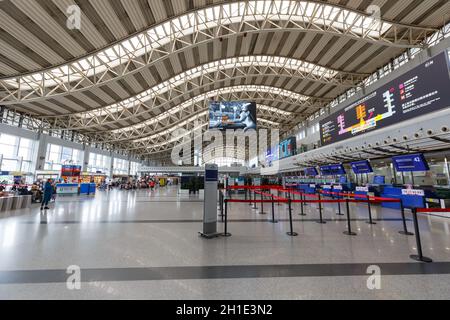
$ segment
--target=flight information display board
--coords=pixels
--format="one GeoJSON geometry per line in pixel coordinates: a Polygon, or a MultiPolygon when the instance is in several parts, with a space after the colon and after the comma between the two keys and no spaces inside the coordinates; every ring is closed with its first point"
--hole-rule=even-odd
{"type": "Polygon", "coordinates": [[[332,115],[320,122],[320,130],[322,145],[328,145],[338,142],[369,132],[432,112],[447,108],[450,100],[450,83],[448,54],[444,52],[439,55],[408,72],[339,112],[332,115]]]}
{"type": "Polygon", "coordinates": [[[352,169],[355,174],[365,174],[372,173],[373,171],[373,169],[369,161],[367,160],[362,160],[364,161],[359,161],[351,163],[351,165],[352,169]]]}
{"type": "Polygon", "coordinates": [[[305,176],[314,176],[314,177],[319,175],[317,169],[314,167],[309,168],[305,169],[305,176]]]}
{"type": "Polygon", "coordinates": [[[393,161],[395,169],[399,172],[412,172],[429,171],[430,169],[428,164],[423,154],[412,154],[414,155],[409,155],[393,157],[393,161]]]}
{"type": "Polygon", "coordinates": [[[321,175],[324,176],[341,175],[345,175],[346,173],[345,169],[342,164],[336,164],[332,165],[322,166],[320,167],[321,175]]]}

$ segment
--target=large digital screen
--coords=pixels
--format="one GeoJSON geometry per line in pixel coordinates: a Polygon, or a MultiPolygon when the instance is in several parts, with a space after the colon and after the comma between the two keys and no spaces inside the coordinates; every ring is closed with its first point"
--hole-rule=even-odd
{"type": "Polygon", "coordinates": [[[219,102],[211,101],[209,104],[209,129],[229,130],[237,130],[241,129],[247,131],[252,129],[256,130],[257,126],[257,107],[255,102],[239,101],[223,101],[219,102]]]}
{"type": "Polygon", "coordinates": [[[323,146],[341,141],[419,116],[449,107],[450,95],[450,82],[448,54],[444,52],[403,75],[342,110],[328,117],[320,123],[321,142],[323,146]]]}
{"type": "Polygon", "coordinates": [[[412,154],[414,155],[409,155],[393,157],[393,161],[395,169],[399,172],[410,172],[429,171],[430,169],[428,164],[423,154],[412,154]]]}
{"type": "Polygon", "coordinates": [[[279,148],[279,158],[282,159],[290,157],[296,155],[297,151],[297,148],[296,137],[291,137],[287,139],[280,143],[279,148]]]}
{"type": "Polygon", "coordinates": [[[314,167],[310,167],[312,168],[308,168],[304,170],[305,172],[305,176],[309,176],[314,177],[319,175],[317,169],[314,167]]]}
{"type": "Polygon", "coordinates": [[[352,169],[355,174],[365,174],[372,173],[373,171],[373,169],[369,161],[367,160],[362,160],[364,161],[359,161],[351,163],[351,165],[352,169]]]}

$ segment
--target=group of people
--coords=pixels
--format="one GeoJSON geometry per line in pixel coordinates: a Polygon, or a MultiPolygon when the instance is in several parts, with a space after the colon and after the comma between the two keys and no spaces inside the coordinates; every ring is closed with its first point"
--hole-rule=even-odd
{"type": "Polygon", "coordinates": [[[136,179],[129,181],[125,182],[120,180],[105,179],[100,186],[100,190],[110,190],[114,188],[117,188],[121,190],[126,190],[149,189],[154,189],[160,186],[160,182],[158,179],[150,178],[142,178],[140,179],[136,179]]]}
{"type": "Polygon", "coordinates": [[[6,192],[6,188],[5,185],[0,185],[0,197],[9,195],[12,193],[16,195],[22,196],[26,196],[31,195],[33,202],[41,202],[41,210],[48,210],[49,208],[48,206],[51,200],[55,198],[56,192],[56,185],[52,179],[49,179],[45,182],[36,182],[32,185],[30,190],[28,185],[18,184],[13,185],[10,191],[6,192]]]}

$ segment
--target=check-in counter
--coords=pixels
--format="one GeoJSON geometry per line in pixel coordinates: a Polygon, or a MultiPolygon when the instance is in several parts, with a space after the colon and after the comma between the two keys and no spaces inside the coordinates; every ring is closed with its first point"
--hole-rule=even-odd
{"type": "Polygon", "coordinates": [[[79,190],[79,185],[77,184],[57,184],[57,194],[60,195],[77,195],[79,190]]]}
{"type": "Polygon", "coordinates": [[[11,196],[1,197],[0,200],[0,211],[3,212],[15,210],[25,209],[31,207],[32,196],[28,196],[11,196]]]}

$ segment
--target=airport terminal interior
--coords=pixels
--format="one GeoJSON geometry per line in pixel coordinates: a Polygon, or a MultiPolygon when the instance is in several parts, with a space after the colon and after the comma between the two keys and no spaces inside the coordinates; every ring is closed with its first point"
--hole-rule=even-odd
{"type": "Polygon", "coordinates": [[[363,300],[450,299],[450,2],[446,0],[331,0],[327,1],[261,0],[0,0],[0,299],[89,300],[143,299],[158,300],[363,300]]]}

